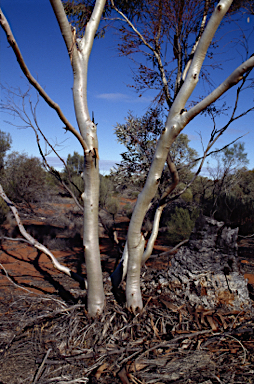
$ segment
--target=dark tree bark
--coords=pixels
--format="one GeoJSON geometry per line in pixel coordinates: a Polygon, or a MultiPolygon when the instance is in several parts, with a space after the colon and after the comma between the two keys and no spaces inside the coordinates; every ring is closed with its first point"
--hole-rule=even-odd
{"type": "Polygon", "coordinates": [[[183,298],[195,307],[201,306],[207,309],[211,309],[225,306],[231,309],[241,310],[250,305],[249,295],[247,287],[247,282],[239,271],[237,259],[237,246],[238,228],[232,229],[223,223],[208,217],[201,216],[197,219],[195,227],[190,237],[188,244],[180,249],[171,261],[171,267],[168,274],[173,294],[177,298],[183,298]]]}

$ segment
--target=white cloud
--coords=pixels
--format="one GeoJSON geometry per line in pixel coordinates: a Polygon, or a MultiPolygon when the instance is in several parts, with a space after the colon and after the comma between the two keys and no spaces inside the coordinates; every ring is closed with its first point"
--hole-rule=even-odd
{"type": "Polygon", "coordinates": [[[123,101],[123,100],[127,101],[131,101],[131,99],[128,95],[121,93],[104,93],[102,94],[98,94],[97,97],[98,98],[104,99],[110,101],[123,101]]]}
{"type": "MultiPolygon", "coordinates": [[[[64,165],[61,160],[57,157],[51,156],[47,156],[46,158],[49,165],[54,167],[56,170],[61,171],[64,167],[64,165]]],[[[66,161],[66,158],[63,159],[66,161]]]]}
{"type": "Polygon", "coordinates": [[[152,102],[152,98],[151,97],[147,97],[145,96],[139,97],[121,93],[102,93],[104,94],[99,94],[95,97],[109,101],[119,101],[129,103],[141,103],[139,102],[146,103],[150,103],[152,102]]]}
{"type": "Polygon", "coordinates": [[[100,159],[99,162],[99,169],[101,174],[106,174],[110,173],[110,170],[117,164],[115,163],[120,163],[120,161],[106,160],[104,160],[100,159]]]}

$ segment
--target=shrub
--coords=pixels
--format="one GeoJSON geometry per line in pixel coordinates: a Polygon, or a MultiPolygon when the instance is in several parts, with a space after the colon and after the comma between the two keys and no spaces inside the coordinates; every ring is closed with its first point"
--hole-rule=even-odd
{"type": "Polygon", "coordinates": [[[99,204],[102,209],[103,207],[104,209],[107,204],[107,201],[110,197],[112,193],[113,189],[113,184],[110,178],[106,176],[100,175],[100,187],[99,204]]]}
{"type": "Polygon", "coordinates": [[[4,200],[0,197],[0,224],[1,224],[5,221],[8,211],[9,213],[9,209],[8,207],[4,200]]]}
{"type": "Polygon", "coordinates": [[[39,201],[44,197],[47,190],[46,187],[46,173],[42,166],[41,162],[38,158],[34,157],[29,157],[25,154],[20,154],[16,152],[12,152],[7,158],[2,176],[2,180],[4,188],[9,198],[15,202],[24,202],[28,203],[39,201]]]}
{"type": "Polygon", "coordinates": [[[108,198],[106,202],[106,209],[113,217],[114,220],[115,215],[118,213],[120,205],[119,206],[119,202],[116,198],[110,197],[112,198],[108,198]]]}
{"type": "Polygon", "coordinates": [[[166,236],[169,241],[174,244],[178,243],[183,240],[188,239],[195,224],[195,222],[199,214],[199,210],[195,209],[191,212],[186,208],[176,207],[174,212],[171,216],[170,220],[166,224],[167,228],[167,232],[168,232],[166,236]]]}

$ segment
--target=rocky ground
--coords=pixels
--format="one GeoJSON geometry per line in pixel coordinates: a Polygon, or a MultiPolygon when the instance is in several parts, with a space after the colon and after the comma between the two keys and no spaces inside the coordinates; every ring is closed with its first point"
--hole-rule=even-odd
{"type": "MultiPolygon", "coordinates": [[[[211,311],[194,307],[185,302],[173,302],[171,296],[172,288],[167,280],[171,256],[152,257],[142,270],[142,288],[145,308],[141,313],[134,315],[125,308],[124,297],[124,287],[117,297],[113,295],[108,275],[113,271],[118,251],[105,233],[104,228],[100,227],[100,240],[104,281],[106,294],[106,308],[102,316],[94,321],[87,316],[85,304],[85,291],[80,288],[78,283],[56,271],[47,257],[24,242],[2,239],[0,254],[0,384],[51,383],[177,383],[181,384],[254,383],[254,321],[253,306],[246,310],[231,311],[218,308],[211,311]]],[[[31,233],[48,245],[58,259],[76,272],[85,276],[85,267],[82,261],[81,216],[68,198],[36,209],[33,213],[22,210],[22,219],[31,233]]],[[[238,265],[245,277],[249,279],[249,290],[252,301],[254,290],[254,237],[239,240],[238,265]]],[[[129,220],[119,216],[116,221],[119,241],[124,240],[129,220]]],[[[20,237],[13,223],[10,219],[1,232],[6,237],[20,237]]],[[[154,254],[160,254],[171,249],[170,245],[163,243],[163,237],[157,241],[154,254]]]]}

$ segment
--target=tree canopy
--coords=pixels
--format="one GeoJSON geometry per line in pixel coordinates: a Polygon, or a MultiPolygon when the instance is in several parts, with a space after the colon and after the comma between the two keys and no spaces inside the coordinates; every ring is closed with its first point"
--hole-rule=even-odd
{"type": "MultiPolygon", "coordinates": [[[[116,183],[120,186],[127,185],[131,183],[141,186],[143,185],[152,162],[155,149],[157,142],[165,124],[163,114],[161,110],[152,108],[143,117],[137,117],[133,116],[132,112],[129,112],[125,124],[117,124],[115,128],[115,133],[119,142],[125,146],[127,150],[121,154],[122,160],[115,170],[112,174],[116,183]]],[[[178,169],[188,166],[188,169],[193,168],[195,159],[198,155],[196,151],[188,145],[190,141],[186,134],[181,133],[172,145],[170,153],[172,161],[178,169]]],[[[168,183],[169,176],[167,172],[166,178],[168,183]]]]}

